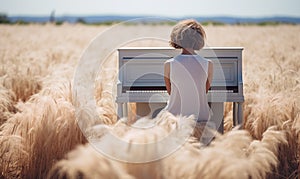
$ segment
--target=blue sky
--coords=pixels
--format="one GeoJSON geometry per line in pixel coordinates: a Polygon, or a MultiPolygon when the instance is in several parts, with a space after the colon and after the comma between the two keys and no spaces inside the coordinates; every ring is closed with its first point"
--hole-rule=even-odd
{"type": "Polygon", "coordinates": [[[276,16],[280,15],[300,17],[300,0],[204,0],[143,0],[0,0],[0,12],[8,14],[9,16],[16,15],[49,15],[54,9],[57,15],[134,15],[149,15],[173,17],[196,16],[215,16],[220,15],[249,17],[276,16]]]}

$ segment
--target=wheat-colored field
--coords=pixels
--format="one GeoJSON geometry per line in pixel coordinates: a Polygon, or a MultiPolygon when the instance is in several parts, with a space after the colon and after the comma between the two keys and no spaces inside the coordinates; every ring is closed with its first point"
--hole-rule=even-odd
{"type": "MultiPolygon", "coordinates": [[[[98,119],[94,119],[86,112],[80,115],[81,120],[86,120],[93,127],[83,135],[76,122],[76,111],[72,91],[74,74],[81,55],[92,39],[98,34],[110,28],[109,26],[90,26],[65,24],[61,26],[47,25],[0,25],[0,126],[0,178],[152,178],[299,178],[300,132],[300,25],[256,26],[205,26],[208,46],[244,46],[243,69],[245,102],[244,107],[244,130],[232,129],[232,107],[227,103],[225,107],[225,135],[218,134],[209,146],[200,149],[199,136],[191,132],[193,121],[191,117],[181,118],[165,113],[153,120],[145,119],[136,122],[117,119],[113,92],[117,69],[117,60],[115,54],[111,55],[95,79],[95,95],[98,119]],[[107,144],[110,150],[131,159],[137,159],[163,152],[163,149],[151,148],[136,149],[131,147],[133,143],[154,143],[172,132],[176,134],[168,137],[169,141],[176,144],[179,138],[189,137],[188,141],[171,154],[157,161],[136,164],[117,161],[98,152],[87,143],[87,139],[96,139],[107,144]],[[113,134],[128,142],[122,146],[108,140],[107,133],[113,134]],[[156,124],[148,130],[138,130],[129,126],[133,123],[140,125],[156,124]]],[[[139,26],[120,26],[123,35],[137,31],[161,33],[167,40],[172,26],[139,26]]],[[[145,46],[167,46],[168,42],[149,40],[137,41],[126,45],[145,46]]],[[[100,48],[105,48],[105,41],[100,48]]]]}

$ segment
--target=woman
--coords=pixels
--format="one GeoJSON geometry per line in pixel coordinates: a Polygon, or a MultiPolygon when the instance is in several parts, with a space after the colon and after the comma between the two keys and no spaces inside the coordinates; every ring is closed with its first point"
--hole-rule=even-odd
{"type": "Polygon", "coordinates": [[[210,109],[208,105],[206,93],[208,92],[212,80],[213,68],[213,63],[197,54],[195,51],[203,48],[205,44],[205,40],[206,34],[200,23],[194,20],[185,20],[179,22],[173,29],[171,33],[171,38],[170,45],[177,49],[182,49],[181,54],[165,62],[164,67],[164,77],[167,90],[170,96],[168,103],[165,109],[175,115],[194,115],[198,123],[199,122],[207,122],[210,117],[210,109]]]}

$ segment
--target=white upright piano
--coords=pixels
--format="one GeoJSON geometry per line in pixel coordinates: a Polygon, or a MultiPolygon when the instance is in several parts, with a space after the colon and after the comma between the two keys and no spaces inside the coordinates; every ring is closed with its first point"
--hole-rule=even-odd
{"type": "MultiPolygon", "coordinates": [[[[165,47],[125,47],[118,49],[119,67],[117,89],[116,103],[118,104],[118,116],[123,117],[127,116],[128,109],[127,107],[129,102],[134,102],[137,106],[137,114],[139,117],[146,116],[153,116],[154,113],[165,106],[168,100],[169,96],[167,93],[164,81],[164,62],[169,59],[181,53],[181,51],[173,48],[165,47]]],[[[211,120],[215,122],[219,127],[218,131],[223,132],[223,126],[224,102],[233,102],[233,124],[236,125],[242,124],[243,116],[242,105],[244,101],[243,89],[242,66],[242,47],[207,47],[197,52],[197,53],[205,58],[212,60],[214,64],[214,72],[211,87],[207,95],[208,101],[213,113],[211,120]]]]}

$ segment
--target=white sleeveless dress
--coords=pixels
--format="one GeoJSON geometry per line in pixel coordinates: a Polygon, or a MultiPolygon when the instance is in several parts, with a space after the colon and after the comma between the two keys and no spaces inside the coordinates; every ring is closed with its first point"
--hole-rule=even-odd
{"type": "Polygon", "coordinates": [[[170,71],[171,91],[168,103],[165,109],[174,115],[180,115],[185,116],[194,115],[196,120],[199,122],[203,121],[204,122],[209,120],[211,114],[207,99],[206,90],[206,83],[208,75],[208,60],[198,55],[179,55],[169,60],[170,64],[170,71]]]}

